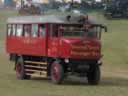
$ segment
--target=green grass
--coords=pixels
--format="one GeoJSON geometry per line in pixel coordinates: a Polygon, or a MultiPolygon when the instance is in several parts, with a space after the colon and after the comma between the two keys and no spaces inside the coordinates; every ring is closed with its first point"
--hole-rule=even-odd
{"type": "Polygon", "coordinates": [[[103,47],[102,50],[104,55],[103,60],[104,63],[102,67],[102,78],[101,83],[97,86],[91,86],[87,85],[87,83],[82,81],[70,79],[71,80],[66,80],[64,84],[60,85],[55,85],[50,82],[50,80],[44,79],[34,78],[30,80],[17,80],[15,75],[15,71],[13,70],[14,64],[8,60],[8,57],[5,51],[5,43],[4,45],[5,39],[5,26],[7,17],[14,15],[16,15],[16,11],[0,11],[0,61],[1,61],[0,66],[0,95],[3,96],[127,96],[128,94],[128,66],[128,38],[127,40],[128,32],[128,20],[123,19],[117,20],[105,20],[101,13],[92,13],[90,14],[97,17],[99,21],[104,22],[108,27],[108,33],[103,33],[102,36],[102,43],[103,47]]]}

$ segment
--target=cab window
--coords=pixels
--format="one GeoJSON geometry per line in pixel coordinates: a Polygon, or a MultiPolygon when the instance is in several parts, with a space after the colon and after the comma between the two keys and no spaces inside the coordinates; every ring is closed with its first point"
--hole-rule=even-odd
{"type": "Polygon", "coordinates": [[[52,37],[58,37],[58,26],[57,25],[53,25],[52,28],[52,37]]]}
{"type": "Polygon", "coordinates": [[[15,36],[16,32],[16,25],[14,23],[12,26],[12,36],[15,36]]]}
{"type": "Polygon", "coordinates": [[[18,36],[19,37],[23,35],[23,25],[19,24],[17,25],[17,29],[16,36],[18,36]]]}
{"type": "Polygon", "coordinates": [[[12,26],[13,25],[9,24],[7,26],[8,31],[7,29],[7,35],[10,36],[11,36],[12,32],[12,26]]]}
{"type": "Polygon", "coordinates": [[[32,29],[31,36],[34,37],[38,37],[38,24],[32,24],[32,29]]]}
{"type": "Polygon", "coordinates": [[[100,40],[101,36],[101,32],[102,30],[100,26],[94,26],[88,30],[88,36],[90,37],[99,38],[100,40]]]}
{"type": "Polygon", "coordinates": [[[42,25],[39,25],[39,35],[40,37],[44,37],[46,34],[46,28],[44,24],[40,24],[42,25]]]}
{"type": "Polygon", "coordinates": [[[95,27],[91,27],[93,28],[88,29],[88,37],[97,37],[97,28],[95,27]]]}
{"type": "Polygon", "coordinates": [[[31,33],[31,25],[29,24],[25,24],[24,27],[24,36],[26,37],[30,37],[31,33]]]}

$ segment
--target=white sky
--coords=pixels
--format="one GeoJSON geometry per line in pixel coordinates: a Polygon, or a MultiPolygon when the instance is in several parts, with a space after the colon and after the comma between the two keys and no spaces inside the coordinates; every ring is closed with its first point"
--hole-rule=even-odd
{"type": "Polygon", "coordinates": [[[101,0],[100,0],[96,0],[94,1],[101,2],[101,0]]]}

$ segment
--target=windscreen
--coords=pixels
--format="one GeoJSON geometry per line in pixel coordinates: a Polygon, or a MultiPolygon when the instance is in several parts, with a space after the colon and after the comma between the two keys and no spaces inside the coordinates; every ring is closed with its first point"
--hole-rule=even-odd
{"type": "Polygon", "coordinates": [[[97,29],[98,28],[92,27],[91,27],[87,29],[84,27],[82,26],[84,25],[65,25],[67,26],[62,26],[61,29],[61,36],[64,37],[97,37],[98,32],[97,29]]]}
{"type": "Polygon", "coordinates": [[[74,37],[78,36],[76,37],[82,37],[84,34],[84,30],[82,28],[71,26],[65,26],[67,27],[62,27],[62,35],[63,37],[72,36],[76,36],[74,37]]]}

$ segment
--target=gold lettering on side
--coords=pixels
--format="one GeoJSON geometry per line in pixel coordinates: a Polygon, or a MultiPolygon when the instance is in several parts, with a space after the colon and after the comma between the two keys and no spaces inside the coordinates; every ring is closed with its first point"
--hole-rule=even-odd
{"type": "Polygon", "coordinates": [[[24,40],[23,42],[27,44],[30,43],[30,40],[28,39],[24,40]]]}
{"type": "Polygon", "coordinates": [[[72,49],[76,49],[87,50],[89,48],[86,46],[72,46],[71,45],[72,49]]]}
{"type": "Polygon", "coordinates": [[[92,46],[88,45],[88,49],[91,50],[99,50],[99,46],[92,46]]]}
{"type": "Polygon", "coordinates": [[[89,56],[99,56],[99,53],[97,52],[79,52],[71,51],[71,55],[82,56],[86,56],[84,57],[89,56]]]}
{"type": "Polygon", "coordinates": [[[72,56],[73,55],[84,56],[89,56],[91,54],[88,52],[83,52],[85,53],[81,52],[77,52],[71,51],[72,56]]]}
{"type": "Polygon", "coordinates": [[[71,48],[73,49],[82,50],[99,50],[100,49],[99,46],[93,46],[89,45],[79,46],[73,46],[72,44],[71,48]]]}
{"type": "Polygon", "coordinates": [[[32,44],[36,43],[36,40],[26,39],[22,41],[26,44],[32,44]]]}
{"type": "Polygon", "coordinates": [[[99,53],[97,52],[92,52],[92,56],[99,56],[99,53]]]}

